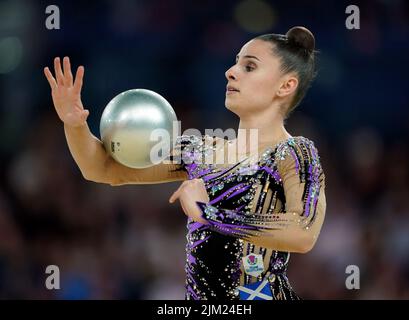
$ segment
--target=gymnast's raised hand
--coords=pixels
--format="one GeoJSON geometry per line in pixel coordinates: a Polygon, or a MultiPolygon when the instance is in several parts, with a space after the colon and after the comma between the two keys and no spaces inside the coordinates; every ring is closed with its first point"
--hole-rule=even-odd
{"type": "Polygon", "coordinates": [[[84,109],[81,99],[81,90],[83,82],[84,70],[83,66],[78,67],[74,81],[71,71],[70,61],[68,57],[64,57],[63,62],[63,71],[61,65],[60,58],[56,57],[54,60],[55,79],[48,67],[44,68],[44,72],[52,91],[52,97],[55,109],[60,119],[67,125],[74,127],[84,125],[89,114],[89,111],[84,109]]]}

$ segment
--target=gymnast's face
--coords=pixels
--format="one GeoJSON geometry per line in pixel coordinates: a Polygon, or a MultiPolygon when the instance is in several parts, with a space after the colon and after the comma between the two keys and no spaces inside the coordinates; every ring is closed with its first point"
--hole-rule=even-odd
{"type": "Polygon", "coordinates": [[[262,111],[271,106],[283,81],[283,75],[280,69],[280,59],[274,55],[271,44],[265,41],[254,39],[245,44],[241,49],[236,58],[236,64],[226,71],[225,75],[228,81],[227,85],[225,102],[226,108],[240,116],[259,111],[262,111]]]}

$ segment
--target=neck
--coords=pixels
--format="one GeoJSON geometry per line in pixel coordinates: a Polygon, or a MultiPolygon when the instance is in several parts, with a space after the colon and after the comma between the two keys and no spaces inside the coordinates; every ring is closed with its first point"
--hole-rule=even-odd
{"type": "Polygon", "coordinates": [[[277,143],[287,139],[292,136],[286,131],[284,124],[284,120],[281,114],[277,112],[271,116],[271,114],[267,115],[263,113],[260,113],[256,115],[249,115],[245,117],[241,117],[238,129],[238,133],[236,141],[238,142],[237,149],[238,154],[250,154],[258,152],[261,149],[269,146],[273,146],[277,143]]]}

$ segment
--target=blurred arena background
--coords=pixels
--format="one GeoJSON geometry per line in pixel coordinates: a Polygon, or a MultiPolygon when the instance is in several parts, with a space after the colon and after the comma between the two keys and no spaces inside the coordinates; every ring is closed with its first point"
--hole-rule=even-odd
{"type": "Polygon", "coordinates": [[[197,128],[203,133],[205,128],[236,128],[239,120],[224,107],[225,79],[224,72],[232,65],[241,45],[260,33],[284,33],[292,26],[303,25],[313,30],[319,51],[318,76],[305,100],[288,121],[288,128],[293,135],[304,135],[314,140],[319,150],[327,178],[327,216],[319,239],[313,250],[306,254],[292,254],[289,272],[290,281],[298,294],[307,299],[409,299],[409,110],[408,106],[409,18],[408,2],[397,0],[357,1],[268,1],[254,0],[232,1],[102,1],[94,2],[1,0],[0,5],[0,157],[1,164],[0,203],[0,299],[183,299],[186,219],[178,204],[168,205],[168,198],[180,183],[153,185],[111,187],[84,180],[70,154],[65,139],[62,125],[53,109],[49,86],[43,74],[43,66],[52,66],[54,56],[70,56],[75,69],[80,63],[86,67],[82,100],[90,111],[89,124],[94,134],[99,137],[99,119],[106,104],[118,93],[133,88],[147,88],[160,93],[171,103],[182,123],[182,129],[197,128]],[[46,290],[46,265],[58,265],[61,273],[61,290],[46,290]],[[45,8],[52,3],[60,8],[61,30],[47,30],[45,8]],[[360,8],[360,30],[347,30],[345,9],[351,3],[360,8]],[[359,290],[348,290],[345,285],[347,265],[359,266],[361,279],[359,290]]]}

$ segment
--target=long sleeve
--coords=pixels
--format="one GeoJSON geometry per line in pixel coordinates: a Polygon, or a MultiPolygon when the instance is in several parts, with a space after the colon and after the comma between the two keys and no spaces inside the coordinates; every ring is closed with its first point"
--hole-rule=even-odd
{"type": "Polygon", "coordinates": [[[133,169],[119,164],[112,159],[111,160],[114,164],[109,173],[112,181],[111,186],[117,186],[127,184],[154,184],[185,180],[189,178],[189,170],[193,163],[200,154],[200,148],[203,137],[191,135],[181,135],[176,137],[169,154],[161,163],[142,169],[133,169]]]}
{"type": "Polygon", "coordinates": [[[196,161],[200,160],[198,155],[200,155],[200,147],[203,143],[203,136],[199,137],[194,135],[182,135],[177,137],[175,141],[169,157],[169,161],[174,164],[178,165],[177,171],[186,170],[187,166],[192,164],[196,161]]]}
{"type": "Polygon", "coordinates": [[[290,139],[277,147],[273,163],[283,188],[285,199],[282,212],[271,214],[256,214],[249,211],[231,210],[220,208],[201,202],[196,202],[202,212],[202,217],[208,222],[209,228],[217,232],[242,239],[261,246],[283,251],[306,252],[312,248],[319,234],[324,219],[326,206],[325,193],[325,178],[317,151],[313,143],[305,138],[301,140],[290,139]]]}
{"type": "MultiPolygon", "coordinates": [[[[175,171],[182,171],[187,173],[188,179],[192,179],[209,171],[209,157],[214,155],[215,151],[220,145],[220,141],[224,141],[223,139],[217,138],[207,135],[198,136],[194,135],[181,135],[176,139],[173,150],[171,152],[169,159],[172,163],[176,163],[176,167],[175,171]]],[[[211,157],[210,161],[212,161],[211,157]]]]}

